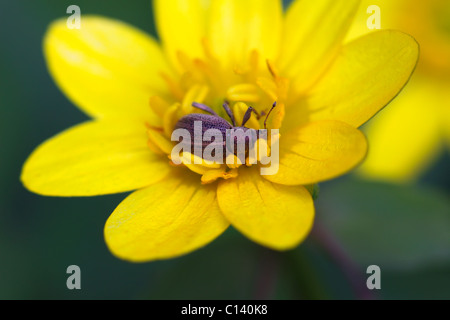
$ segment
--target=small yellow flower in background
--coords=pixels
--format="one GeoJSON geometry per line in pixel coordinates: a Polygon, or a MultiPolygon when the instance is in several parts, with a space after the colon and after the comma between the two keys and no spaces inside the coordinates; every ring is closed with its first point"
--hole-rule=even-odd
{"type": "MultiPolygon", "coordinates": [[[[294,1],[285,14],[278,0],[223,0],[209,1],[161,0],[154,3],[157,26],[162,43],[124,23],[96,16],[82,16],[82,29],[69,30],[63,20],[52,23],[45,37],[44,50],[49,69],[57,84],[74,103],[93,118],[50,139],[37,148],[24,165],[22,181],[29,190],[49,196],[91,196],[136,190],[119,205],[106,222],[104,232],[106,244],[117,257],[132,261],[145,261],[179,256],[206,245],[226,230],[230,224],[254,241],[273,249],[284,250],[297,246],[309,233],[314,219],[314,207],[311,195],[304,186],[336,177],[349,171],[364,159],[367,147],[364,135],[357,129],[394,98],[408,81],[418,59],[418,45],[412,37],[397,31],[378,31],[343,46],[343,41],[357,11],[360,1],[294,1]],[[239,122],[247,105],[253,106],[259,113],[267,111],[275,100],[277,105],[267,127],[280,129],[280,148],[279,171],[274,175],[261,176],[257,165],[234,167],[207,164],[174,166],[168,156],[173,145],[170,136],[176,122],[185,114],[200,112],[191,106],[194,101],[206,104],[223,116],[221,105],[225,99],[230,101],[239,122]]],[[[258,128],[263,124],[253,115],[249,125],[258,128]]]]}
{"type": "Polygon", "coordinates": [[[417,68],[409,84],[387,109],[380,113],[365,129],[368,136],[370,147],[368,156],[358,171],[363,176],[371,178],[402,182],[414,181],[436,158],[445,148],[450,148],[450,0],[431,0],[427,1],[417,0],[364,0],[361,5],[361,9],[349,34],[349,39],[365,34],[369,31],[366,25],[367,15],[364,9],[371,5],[377,5],[381,10],[381,29],[398,29],[413,35],[420,45],[421,54],[417,68]]]}

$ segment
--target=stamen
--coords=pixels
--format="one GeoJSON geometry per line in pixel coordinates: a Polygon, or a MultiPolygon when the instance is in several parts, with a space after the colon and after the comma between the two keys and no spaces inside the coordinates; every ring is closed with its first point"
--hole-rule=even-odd
{"type": "Polygon", "coordinates": [[[214,55],[211,48],[210,44],[207,38],[202,38],[201,43],[202,41],[202,44],[203,50],[208,61],[213,63],[216,65],[218,64],[218,60],[217,59],[214,55]]]}
{"type": "Polygon", "coordinates": [[[195,164],[195,165],[204,167],[208,169],[217,169],[222,167],[222,164],[216,163],[212,161],[204,159],[202,159],[197,156],[196,155],[189,152],[183,152],[182,155],[181,161],[185,164],[195,164]]]}
{"type": "Polygon", "coordinates": [[[258,68],[260,57],[259,59],[259,54],[257,50],[252,50],[250,54],[248,66],[245,68],[240,67],[236,66],[234,69],[234,73],[238,75],[243,76],[246,81],[250,82],[254,82],[256,79],[258,72],[258,68]]]}
{"type": "Polygon", "coordinates": [[[225,172],[223,169],[219,169],[215,170],[208,170],[202,175],[201,179],[201,183],[204,184],[209,184],[215,182],[218,178],[222,177],[225,172]]]}
{"type": "Polygon", "coordinates": [[[252,50],[250,57],[250,66],[249,79],[250,77],[251,81],[255,81],[256,78],[258,73],[259,55],[258,51],[256,50],[252,50]]]}
{"type": "Polygon", "coordinates": [[[170,138],[172,134],[174,128],[178,120],[178,114],[181,107],[180,103],[175,103],[167,109],[164,115],[163,120],[163,126],[166,137],[170,138]]]}
{"type": "Polygon", "coordinates": [[[194,59],[194,60],[188,57],[185,53],[181,51],[177,51],[177,57],[181,66],[184,70],[185,72],[183,78],[188,79],[192,82],[197,83],[202,83],[206,81],[205,73],[200,71],[199,69],[199,65],[195,62],[199,61],[198,59],[194,59]]]}
{"type": "Polygon", "coordinates": [[[203,61],[198,59],[197,58],[194,62],[196,68],[197,68],[198,72],[203,74],[205,81],[207,81],[214,90],[215,92],[219,93],[224,86],[224,85],[222,77],[219,77],[216,75],[221,73],[217,70],[220,68],[216,65],[216,70],[209,65],[203,61]]]}
{"type": "Polygon", "coordinates": [[[163,155],[165,154],[156,144],[151,141],[153,140],[148,139],[147,141],[147,145],[149,149],[153,152],[158,155],[163,155]]]}
{"type": "Polygon", "coordinates": [[[169,154],[170,154],[173,147],[173,146],[172,142],[165,138],[160,132],[150,129],[147,131],[148,135],[148,141],[149,147],[153,148],[155,147],[164,153],[169,154]]]}
{"type": "Polygon", "coordinates": [[[189,72],[193,72],[194,70],[193,66],[192,61],[183,51],[178,50],[176,53],[176,56],[181,66],[185,71],[189,72]]]}
{"type": "Polygon", "coordinates": [[[289,87],[289,80],[286,78],[279,76],[279,72],[278,71],[272,63],[272,62],[268,60],[266,61],[269,71],[274,79],[277,89],[277,93],[278,99],[275,100],[280,100],[284,101],[287,99],[289,87]]]}
{"type": "Polygon", "coordinates": [[[227,97],[229,100],[236,101],[243,101],[256,103],[260,100],[260,96],[258,87],[256,85],[249,83],[245,83],[241,84],[235,85],[229,88],[227,92],[227,97]]]}
{"type": "Polygon", "coordinates": [[[273,101],[278,100],[278,96],[276,92],[278,91],[278,89],[274,81],[264,77],[259,77],[256,81],[257,84],[264,93],[269,96],[269,98],[273,101]]]}
{"type": "Polygon", "coordinates": [[[227,172],[223,169],[219,169],[217,170],[210,170],[206,172],[203,175],[201,179],[201,183],[204,184],[209,184],[214,182],[218,179],[220,178],[227,179],[234,178],[238,176],[238,172],[236,168],[227,172]]]}
{"type": "Polygon", "coordinates": [[[227,99],[231,100],[232,101],[243,101],[248,102],[255,103],[259,102],[260,98],[260,96],[256,94],[227,94],[227,99]]]}
{"type": "Polygon", "coordinates": [[[231,169],[235,169],[239,168],[242,164],[242,163],[238,157],[234,154],[228,154],[226,158],[226,162],[227,166],[231,169]]]}
{"type": "Polygon", "coordinates": [[[171,105],[164,100],[158,96],[152,96],[150,99],[149,104],[151,109],[161,118],[163,117],[165,112],[169,107],[171,105]]]}
{"type": "Polygon", "coordinates": [[[148,130],[151,130],[149,129],[159,132],[163,132],[163,128],[158,126],[151,125],[150,123],[146,122],[145,121],[145,125],[148,130]]]}
{"type": "Polygon", "coordinates": [[[253,93],[257,93],[258,91],[258,89],[254,84],[250,83],[241,83],[243,84],[238,84],[233,86],[228,89],[228,92],[231,94],[244,92],[253,93]]]}
{"type": "Polygon", "coordinates": [[[273,78],[277,79],[279,74],[279,72],[278,71],[270,60],[266,60],[267,67],[273,78]]]}
{"type": "Polygon", "coordinates": [[[183,99],[182,106],[182,110],[184,114],[189,114],[194,112],[192,105],[192,102],[195,101],[199,103],[203,103],[205,99],[209,92],[209,87],[205,85],[193,85],[186,94],[183,99]]]}
{"type": "Polygon", "coordinates": [[[166,83],[172,95],[178,100],[182,100],[184,95],[184,93],[180,86],[171,78],[170,77],[170,76],[163,72],[161,72],[160,75],[166,83]]]}
{"type": "Polygon", "coordinates": [[[200,159],[196,156],[192,154],[187,152],[183,152],[183,153],[179,159],[183,165],[187,167],[190,170],[198,174],[203,175],[207,174],[210,171],[216,171],[225,172],[227,166],[202,159],[200,159]]]}

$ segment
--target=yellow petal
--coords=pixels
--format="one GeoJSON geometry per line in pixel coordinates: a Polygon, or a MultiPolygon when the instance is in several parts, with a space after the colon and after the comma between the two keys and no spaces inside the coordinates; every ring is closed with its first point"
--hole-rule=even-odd
{"type": "Polygon", "coordinates": [[[349,33],[347,40],[351,40],[360,35],[371,31],[367,25],[373,24],[376,14],[372,13],[366,13],[369,6],[375,5],[379,7],[380,17],[379,21],[382,29],[395,29],[412,35],[420,45],[420,58],[418,66],[418,72],[422,72],[432,76],[447,77],[450,75],[450,35],[448,25],[450,18],[450,2],[447,0],[430,0],[426,1],[420,0],[363,0],[354,24],[349,33]]]}
{"type": "Polygon", "coordinates": [[[158,33],[162,41],[165,50],[168,54],[171,61],[174,65],[179,67],[179,63],[177,54],[180,50],[190,58],[202,58],[204,54],[202,46],[202,40],[206,37],[207,11],[209,7],[209,1],[201,0],[156,0],[154,3],[155,16],[158,33]]]}
{"type": "Polygon", "coordinates": [[[167,159],[156,155],[147,147],[147,137],[145,124],[134,121],[109,121],[103,120],[98,122],[89,122],[74,127],[46,141],[33,152],[24,165],[21,178],[25,186],[30,190],[39,194],[53,196],[90,196],[123,192],[144,187],[162,179],[170,170],[167,159]]]}
{"type": "Polygon", "coordinates": [[[418,58],[418,44],[411,36],[396,31],[380,31],[371,33],[352,42],[345,46],[331,68],[322,79],[314,88],[310,94],[297,105],[291,107],[286,113],[291,115],[285,119],[284,125],[296,127],[299,121],[306,120],[312,121],[319,120],[339,120],[357,127],[361,126],[392,100],[406,84],[412,74],[418,58]]]}
{"type": "Polygon", "coordinates": [[[132,194],[119,205],[106,222],[104,233],[106,243],[113,254],[122,259],[138,262],[175,257],[195,250],[207,244],[220,235],[230,225],[221,213],[216,198],[216,185],[200,185],[198,176],[194,174],[182,174],[187,171],[176,171],[161,182],[132,194]]]}
{"type": "Polygon", "coordinates": [[[257,165],[250,168],[244,168],[240,169],[238,178],[220,181],[217,192],[220,208],[225,216],[235,228],[254,241],[268,247],[280,250],[290,249],[298,245],[308,234],[312,226],[314,215],[314,208],[312,199],[308,191],[302,186],[294,187],[274,184],[261,178],[257,165]]]}
{"type": "Polygon", "coordinates": [[[434,82],[427,83],[428,79],[415,78],[396,99],[389,106],[373,119],[365,129],[368,137],[370,147],[367,158],[361,166],[359,171],[363,176],[378,179],[394,181],[410,181],[417,177],[435,160],[442,148],[443,135],[441,121],[446,118],[441,116],[440,110],[449,109],[450,104],[443,105],[448,87],[442,90],[434,82]]]}
{"type": "Polygon", "coordinates": [[[443,107],[441,111],[442,113],[442,125],[444,132],[443,132],[445,137],[447,150],[450,150],[450,99],[450,93],[447,92],[446,96],[444,100],[445,104],[442,105],[443,107]]]}
{"type": "Polygon", "coordinates": [[[352,25],[346,37],[345,42],[351,41],[370,32],[377,31],[375,23],[380,22],[380,29],[393,29],[408,33],[410,32],[400,23],[399,18],[407,17],[410,13],[412,8],[406,8],[409,7],[417,7],[419,3],[425,3],[421,0],[398,0],[394,1],[390,0],[362,0],[352,25]],[[380,14],[378,17],[378,7],[380,14]]]}
{"type": "Polygon", "coordinates": [[[212,49],[216,56],[229,67],[240,67],[244,66],[248,63],[252,50],[257,50],[263,60],[276,58],[279,52],[280,39],[282,24],[282,10],[281,1],[277,0],[216,0],[211,2],[211,8],[209,12],[209,19],[208,38],[211,44],[212,49]]]}
{"type": "Polygon", "coordinates": [[[281,70],[283,74],[295,79],[293,85],[297,91],[302,92],[313,84],[326,69],[335,57],[346,34],[352,23],[355,14],[359,4],[359,0],[348,0],[344,1],[328,0],[312,1],[296,0],[288,9],[285,20],[284,29],[284,36],[282,46],[282,53],[279,61],[281,70]]]}
{"type": "Polygon", "coordinates": [[[51,25],[45,37],[44,46],[45,57],[51,74],[61,89],[74,103],[88,114],[94,117],[116,116],[135,117],[148,120],[153,114],[149,106],[149,98],[157,93],[163,95],[167,93],[166,85],[160,76],[160,72],[170,73],[164,56],[158,45],[151,37],[136,29],[122,22],[99,17],[83,16],[81,29],[67,29],[66,19],[58,20],[51,25]]]}
{"type": "Polygon", "coordinates": [[[367,143],[363,134],[357,129],[345,123],[336,121],[319,121],[307,124],[281,136],[280,141],[280,157],[278,174],[263,176],[268,180],[277,183],[288,185],[300,185],[312,184],[333,178],[343,174],[352,169],[363,160],[367,151],[367,143]]]}

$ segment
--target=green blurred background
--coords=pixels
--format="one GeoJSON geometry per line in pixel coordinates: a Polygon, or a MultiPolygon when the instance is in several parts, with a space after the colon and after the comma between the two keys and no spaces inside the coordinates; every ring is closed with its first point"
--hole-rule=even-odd
{"type": "MultiPolygon", "coordinates": [[[[67,16],[66,9],[71,4],[79,4],[82,14],[94,13],[123,20],[156,36],[150,1],[67,1],[1,0],[0,5],[0,31],[2,47],[0,57],[0,299],[250,299],[259,298],[282,299],[350,299],[366,297],[367,292],[357,292],[320,238],[311,237],[295,250],[283,253],[275,252],[256,245],[232,229],[208,246],[184,257],[142,264],[132,264],[117,259],[111,255],[103,241],[103,226],[108,216],[126,195],[118,195],[89,198],[58,198],[42,197],[28,192],[19,181],[21,167],[30,152],[44,140],[69,127],[86,120],[86,116],[70,103],[55,85],[47,72],[42,52],[42,39],[48,24],[56,18],[67,16]],[[66,268],[73,263],[81,268],[81,290],[68,290],[66,286],[66,268]]],[[[381,289],[370,293],[372,297],[382,299],[450,299],[450,168],[448,151],[444,151],[415,182],[399,184],[367,181],[353,174],[320,185],[320,195],[317,201],[317,224],[331,234],[331,243],[340,245],[348,257],[345,261],[353,268],[354,281],[365,283],[367,266],[374,264],[381,267],[381,289]]]]}

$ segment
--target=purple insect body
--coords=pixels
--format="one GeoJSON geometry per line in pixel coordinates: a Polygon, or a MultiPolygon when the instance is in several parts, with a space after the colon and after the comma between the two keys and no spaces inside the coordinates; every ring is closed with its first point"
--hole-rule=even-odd
{"type": "MultiPolygon", "coordinates": [[[[245,127],[246,122],[249,120],[252,112],[257,112],[250,106],[244,116],[241,126],[236,126],[235,118],[227,102],[222,105],[231,120],[232,124],[225,120],[215,113],[212,109],[205,105],[194,102],[192,106],[211,114],[201,114],[195,113],[184,116],[175,124],[175,129],[185,129],[190,133],[191,141],[184,142],[183,148],[189,150],[196,154],[203,154],[206,147],[214,143],[216,147],[222,149],[223,158],[224,162],[228,151],[238,156],[238,144],[245,142],[245,157],[249,156],[249,150],[253,149],[255,143],[259,137],[259,131],[245,127]],[[208,129],[217,129],[222,135],[222,140],[215,142],[214,138],[212,141],[205,141],[201,140],[201,144],[195,143],[194,130],[195,122],[201,122],[202,138],[208,129]]],[[[267,119],[277,102],[275,102],[266,117],[264,124],[265,129],[267,119]]],[[[204,160],[212,160],[207,157],[204,160]]],[[[212,157],[216,156],[213,152],[212,157]]]]}

